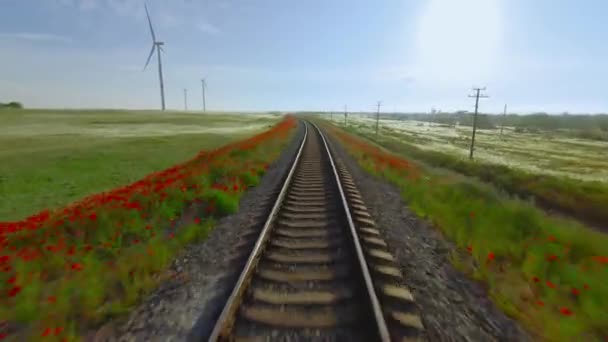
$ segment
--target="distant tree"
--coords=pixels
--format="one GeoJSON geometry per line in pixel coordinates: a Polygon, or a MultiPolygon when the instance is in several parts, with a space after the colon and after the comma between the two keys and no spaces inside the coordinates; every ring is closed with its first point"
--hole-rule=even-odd
{"type": "Polygon", "coordinates": [[[12,101],[13,102],[5,103],[0,103],[0,108],[17,109],[22,109],[23,107],[23,106],[20,102],[12,101]]]}

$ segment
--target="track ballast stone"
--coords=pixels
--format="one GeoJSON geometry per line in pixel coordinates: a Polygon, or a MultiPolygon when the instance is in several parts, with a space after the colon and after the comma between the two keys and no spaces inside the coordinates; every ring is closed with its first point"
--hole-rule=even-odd
{"type": "Polygon", "coordinates": [[[184,250],[171,264],[169,271],[177,275],[174,279],[164,282],[125,318],[110,322],[85,338],[89,341],[173,341],[202,340],[212,326],[236,280],[233,274],[239,272],[238,260],[234,260],[235,245],[239,247],[245,255],[253,248],[243,238],[245,232],[263,224],[269,204],[271,206],[301,142],[304,132],[303,124],[299,123],[293,138],[276,162],[271,164],[259,185],[248,190],[241,199],[238,212],[219,220],[205,241],[188,246],[184,250]]]}
{"type": "Polygon", "coordinates": [[[376,222],[378,231],[386,240],[389,249],[396,258],[404,277],[405,283],[413,292],[423,320],[427,335],[430,341],[531,341],[532,339],[516,322],[508,317],[489,300],[486,292],[481,285],[468,278],[452,266],[448,258],[450,251],[455,248],[453,244],[445,240],[438,231],[412,213],[404,202],[398,189],[392,185],[367,174],[331,135],[327,134],[334,157],[342,161],[351,174],[370,213],[376,222]]]}

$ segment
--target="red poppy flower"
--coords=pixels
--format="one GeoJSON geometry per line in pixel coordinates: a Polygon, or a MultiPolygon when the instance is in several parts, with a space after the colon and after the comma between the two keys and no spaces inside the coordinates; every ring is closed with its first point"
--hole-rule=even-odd
{"type": "Polygon", "coordinates": [[[196,224],[200,224],[201,220],[199,217],[196,217],[194,220],[194,221],[196,224]]]}
{"type": "Polygon", "coordinates": [[[56,297],[54,296],[49,296],[47,299],[48,302],[51,303],[55,303],[56,301],[56,297]]]}
{"type": "Polygon", "coordinates": [[[571,291],[573,295],[578,296],[580,293],[580,291],[576,288],[572,288],[571,291]]]}
{"type": "Polygon", "coordinates": [[[568,316],[572,315],[573,313],[570,309],[566,307],[562,307],[561,309],[560,307],[560,311],[563,315],[568,316]]]}
{"type": "Polygon", "coordinates": [[[589,289],[589,285],[588,284],[584,284],[584,289],[588,290],[589,289]]]}
{"type": "Polygon", "coordinates": [[[551,255],[547,257],[547,260],[550,262],[554,261],[558,259],[558,256],[556,255],[551,255]]]}
{"type": "Polygon", "coordinates": [[[82,264],[78,263],[74,263],[71,265],[71,269],[74,270],[79,271],[83,269],[83,268],[82,264]]]}
{"type": "Polygon", "coordinates": [[[489,252],[487,258],[488,261],[491,261],[495,259],[495,256],[493,252],[489,252]]]}
{"type": "Polygon", "coordinates": [[[8,338],[8,334],[4,333],[1,333],[0,331],[0,340],[2,340],[6,338],[7,336],[8,338]]]}
{"type": "Polygon", "coordinates": [[[475,213],[471,211],[469,214],[470,218],[474,218],[475,217],[475,213]]]}
{"type": "Polygon", "coordinates": [[[59,327],[55,328],[55,330],[54,335],[57,336],[65,329],[61,327],[59,327]]]}
{"type": "Polygon", "coordinates": [[[537,277],[535,276],[531,279],[536,283],[540,282],[540,279],[537,277]]]}
{"type": "Polygon", "coordinates": [[[608,257],[604,256],[595,256],[593,257],[598,263],[603,264],[608,264],[608,257]]]}
{"type": "Polygon", "coordinates": [[[6,283],[13,284],[16,282],[16,276],[14,276],[10,278],[6,281],[8,282],[6,283]]]}
{"type": "Polygon", "coordinates": [[[9,297],[13,297],[17,295],[21,290],[21,287],[19,286],[14,286],[8,293],[9,297]]]}
{"type": "Polygon", "coordinates": [[[544,307],[544,302],[540,300],[539,299],[536,303],[537,305],[542,307],[543,305],[544,307]]]}
{"type": "Polygon", "coordinates": [[[469,244],[466,248],[470,255],[472,252],[472,246],[470,245],[469,244]]]}
{"type": "Polygon", "coordinates": [[[556,287],[557,286],[550,281],[546,281],[546,285],[551,288],[555,289],[556,287]]]}

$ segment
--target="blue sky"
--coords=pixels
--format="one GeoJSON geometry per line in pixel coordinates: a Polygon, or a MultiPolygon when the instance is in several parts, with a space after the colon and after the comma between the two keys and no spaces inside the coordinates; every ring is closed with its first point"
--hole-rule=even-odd
{"type": "MultiPolygon", "coordinates": [[[[208,81],[208,109],[229,110],[341,110],[346,103],[353,110],[371,110],[377,100],[382,100],[386,111],[428,111],[433,107],[443,110],[472,110],[473,100],[467,97],[473,85],[486,86],[490,98],[482,101],[481,110],[499,113],[506,102],[513,112],[608,112],[608,92],[603,85],[608,76],[608,24],[605,20],[608,4],[605,0],[381,0],[311,0],[303,1],[255,0],[147,0],[158,38],[166,43],[163,62],[168,108],[183,109],[183,88],[189,89],[189,108],[201,108],[200,80],[204,75],[208,81]]],[[[0,101],[19,100],[31,107],[126,108],[159,108],[160,102],[155,58],[147,71],[142,71],[151,43],[142,0],[0,0],[0,101]]]]}

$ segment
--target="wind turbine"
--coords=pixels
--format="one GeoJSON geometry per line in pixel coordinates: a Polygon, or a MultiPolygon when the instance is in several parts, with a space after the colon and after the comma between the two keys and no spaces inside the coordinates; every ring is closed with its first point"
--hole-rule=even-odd
{"type": "Polygon", "coordinates": [[[160,85],[161,101],[163,112],[165,109],[165,104],[164,87],[162,71],[161,52],[165,50],[162,49],[163,42],[157,41],[146,4],[144,4],[145,9],[150,30],[153,44],[149,55],[145,65],[144,70],[146,69],[156,49],[157,56],[158,60],[158,68],[160,85]]]}
{"type": "Polygon", "coordinates": [[[203,108],[203,112],[206,112],[206,103],[205,94],[206,84],[206,80],[204,77],[202,80],[201,78],[202,86],[202,90],[203,108]]]}

